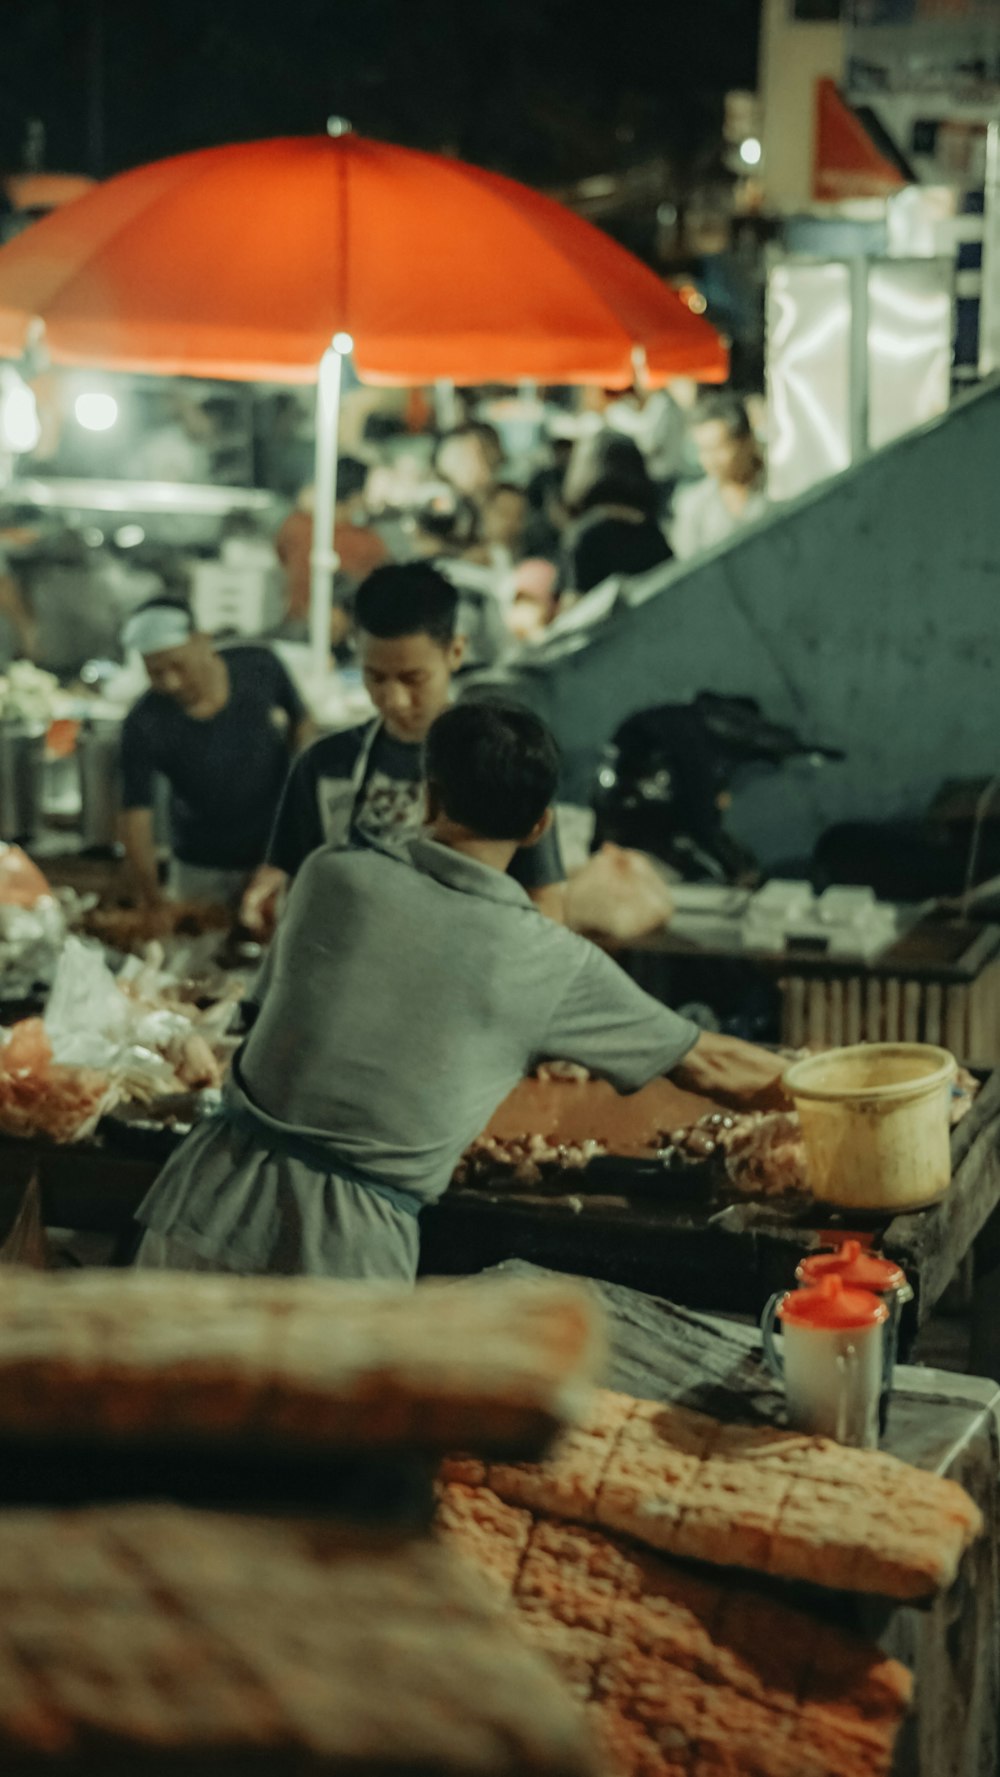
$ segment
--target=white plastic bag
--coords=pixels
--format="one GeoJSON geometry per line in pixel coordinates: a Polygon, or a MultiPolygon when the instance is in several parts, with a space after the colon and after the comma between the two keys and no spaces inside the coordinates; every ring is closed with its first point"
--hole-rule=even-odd
{"type": "Polygon", "coordinates": [[[105,1069],[114,1065],[127,1038],[132,1009],[118,988],[100,947],[71,936],[67,939],[56,972],[45,1013],[45,1025],[56,1063],[105,1069]]]}
{"type": "Polygon", "coordinates": [[[135,1085],[145,1084],[151,1093],[176,1090],[185,1085],[218,1084],[221,1069],[208,1040],[184,1012],[150,1003],[123,990],[119,983],[135,986],[146,972],[151,982],[160,982],[159,969],[130,958],[117,979],[108,967],[100,947],[71,937],[63,950],[44,1020],[55,1063],[106,1070],[117,1079],[127,1078],[135,1085]]]}
{"type": "Polygon", "coordinates": [[[568,882],[566,893],[566,922],[572,929],[624,943],[657,930],[669,922],[673,911],[673,903],[668,884],[654,863],[644,854],[606,843],[568,882]]]}

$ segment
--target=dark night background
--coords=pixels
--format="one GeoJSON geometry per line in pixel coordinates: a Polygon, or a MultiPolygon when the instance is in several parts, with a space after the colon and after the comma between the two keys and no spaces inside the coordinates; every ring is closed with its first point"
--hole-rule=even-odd
{"type": "Polygon", "coordinates": [[[757,0],[511,0],[122,0],[0,0],[0,165],[11,171],[21,166],[28,119],[43,120],[46,168],[107,174],[149,159],[221,141],[321,130],[331,112],[346,116],[360,133],[461,155],[543,187],[664,153],[680,168],[692,165],[717,142],[724,91],[756,85],[757,0]]]}

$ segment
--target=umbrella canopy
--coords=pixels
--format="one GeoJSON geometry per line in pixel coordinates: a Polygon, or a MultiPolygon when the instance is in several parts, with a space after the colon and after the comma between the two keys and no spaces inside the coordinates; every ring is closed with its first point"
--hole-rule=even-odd
{"type": "Polygon", "coordinates": [[[512,382],[589,383],[621,388],[634,382],[637,350],[653,385],[674,376],[721,381],[728,367],[720,336],[635,258],[574,213],[509,179],[453,160],[346,135],[232,145],[173,157],[110,179],[0,249],[0,356],[19,357],[41,321],[47,355],[56,363],[215,378],[314,382],[320,358],[337,331],[351,336],[359,377],[381,384],[512,382]]]}

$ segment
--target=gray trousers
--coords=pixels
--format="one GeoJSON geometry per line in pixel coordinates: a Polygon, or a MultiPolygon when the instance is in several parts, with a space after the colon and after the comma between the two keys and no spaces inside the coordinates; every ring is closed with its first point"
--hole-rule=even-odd
{"type": "Polygon", "coordinates": [[[143,1268],[202,1270],[249,1275],[300,1275],[414,1283],[419,1257],[419,1221],[358,1182],[321,1171],[298,1158],[262,1147],[256,1139],[220,1118],[207,1118],[193,1129],[167,1163],[137,1214],[146,1230],[135,1261],[143,1268]]]}
{"type": "Polygon", "coordinates": [[[224,1265],[219,1260],[206,1258],[181,1241],[162,1234],[152,1229],[146,1229],[133,1261],[136,1267],[145,1269],[232,1273],[232,1268],[224,1265]]]}

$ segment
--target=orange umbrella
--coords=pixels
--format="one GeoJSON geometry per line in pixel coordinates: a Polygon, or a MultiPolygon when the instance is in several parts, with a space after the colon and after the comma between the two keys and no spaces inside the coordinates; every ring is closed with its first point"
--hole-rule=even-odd
{"type": "Polygon", "coordinates": [[[218,378],[314,381],[317,363],[338,329],[354,337],[357,374],[372,383],[583,382],[623,388],[634,381],[634,349],[643,354],[649,383],[675,376],[717,381],[726,375],[726,353],[717,333],[635,258],[579,217],[523,185],[456,161],[344,134],[334,138],[279,139],[185,154],[113,177],[0,249],[0,355],[19,356],[34,317],[44,321],[47,352],[58,363],[218,378]]]}
{"type": "Polygon", "coordinates": [[[385,384],[509,382],[594,383],[610,388],[680,377],[723,380],[728,360],[718,333],[631,255],[580,217],[510,179],[447,158],[365,140],[346,131],[338,135],[227,146],[174,157],[112,178],[0,248],[0,356],[17,357],[35,340],[55,363],[199,377],[312,382],[319,367],[312,631],[317,656],[326,656],[333,560],[322,544],[332,533],[341,357],[351,352],[361,380],[385,384]]]}

